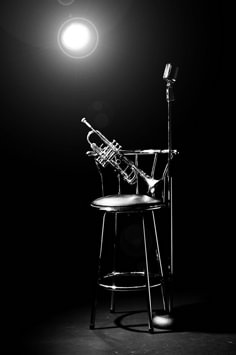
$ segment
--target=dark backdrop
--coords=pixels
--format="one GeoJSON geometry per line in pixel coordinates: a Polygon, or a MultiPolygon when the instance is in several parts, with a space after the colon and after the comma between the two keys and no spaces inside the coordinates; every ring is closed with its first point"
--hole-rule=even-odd
{"type": "Polygon", "coordinates": [[[165,92],[165,83],[162,78],[166,63],[170,62],[179,67],[179,73],[174,88],[175,99],[172,112],[173,126],[173,148],[180,150],[174,172],[175,264],[177,277],[185,286],[206,287],[213,295],[218,289],[218,281],[231,282],[228,271],[232,267],[228,253],[232,237],[228,234],[226,224],[222,222],[223,210],[228,207],[218,202],[229,192],[222,177],[225,169],[224,131],[226,124],[224,95],[226,91],[222,78],[224,70],[224,22],[223,9],[220,2],[198,1],[131,1],[76,1],[70,6],[61,6],[58,1],[2,1],[0,6],[1,76],[1,230],[2,292],[4,296],[6,313],[17,314],[17,324],[27,324],[51,312],[56,311],[77,303],[81,296],[86,298],[90,291],[90,282],[95,253],[96,221],[89,206],[90,201],[98,195],[98,185],[91,162],[85,154],[89,147],[86,140],[88,130],[80,121],[84,116],[109,139],[115,138],[124,148],[167,148],[167,106],[165,92]],[[58,28],[70,15],[88,18],[96,24],[99,32],[99,46],[93,55],[82,60],[75,60],[65,56],[57,46],[56,37],[58,28]]]}

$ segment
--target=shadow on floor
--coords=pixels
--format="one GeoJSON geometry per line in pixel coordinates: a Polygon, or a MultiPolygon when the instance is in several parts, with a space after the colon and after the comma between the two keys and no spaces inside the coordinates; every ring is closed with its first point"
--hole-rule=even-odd
{"type": "MultiPolygon", "coordinates": [[[[31,355],[72,355],[76,354],[87,355],[150,355],[154,354],[171,355],[203,355],[207,354],[222,355],[232,355],[236,353],[236,340],[235,313],[227,310],[221,305],[190,294],[182,294],[175,297],[174,317],[175,321],[173,329],[160,329],[156,328],[154,333],[150,334],[148,330],[148,318],[143,297],[135,296],[126,296],[122,299],[117,299],[117,309],[116,313],[110,313],[108,298],[102,297],[98,303],[95,330],[89,330],[90,308],[89,301],[50,315],[42,320],[28,327],[21,335],[21,339],[12,337],[11,342],[3,353],[31,355]]],[[[158,300],[155,306],[155,311],[161,314],[161,304],[158,300]]]]}
{"type": "MultiPolygon", "coordinates": [[[[183,305],[175,308],[173,312],[173,325],[170,327],[161,326],[155,329],[170,332],[168,331],[181,332],[199,332],[222,333],[236,333],[236,329],[235,316],[234,312],[229,312],[222,308],[213,306],[207,302],[201,302],[197,303],[183,305]]],[[[114,319],[115,326],[134,332],[146,332],[149,330],[143,330],[143,326],[147,326],[147,323],[138,323],[134,325],[134,319],[137,319],[140,313],[144,313],[145,309],[141,311],[135,311],[123,313],[114,319]],[[129,319],[133,319],[132,324],[129,324],[129,319]]],[[[157,315],[159,316],[166,315],[162,311],[157,311],[157,315]]]]}

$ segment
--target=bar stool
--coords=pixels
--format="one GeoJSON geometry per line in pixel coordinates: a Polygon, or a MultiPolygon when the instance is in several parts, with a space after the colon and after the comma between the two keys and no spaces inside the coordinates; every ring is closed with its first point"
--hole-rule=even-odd
{"type": "MultiPolygon", "coordinates": [[[[162,260],[160,249],[160,244],[157,231],[156,217],[155,212],[164,209],[169,209],[170,205],[168,198],[168,184],[167,180],[168,172],[168,162],[167,160],[168,150],[148,149],[145,150],[121,150],[122,154],[132,160],[138,168],[145,158],[151,166],[151,178],[158,174],[158,186],[155,193],[149,194],[141,192],[144,183],[142,179],[138,178],[134,186],[132,193],[123,192],[127,185],[121,178],[120,173],[113,174],[117,176],[117,192],[114,194],[105,194],[104,173],[106,169],[101,168],[100,164],[94,158],[101,182],[101,195],[90,203],[90,206],[102,214],[102,218],[99,250],[98,251],[98,262],[92,298],[90,329],[95,329],[96,311],[100,287],[111,292],[110,312],[115,312],[115,293],[126,291],[145,291],[147,302],[147,312],[148,328],[149,332],[154,332],[153,322],[152,289],[156,287],[160,287],[163,306],[163,311],[168,311],[168,295],[166,292],[166,280],[167,276],[162,260]],[[140,221],[140,227],[142,234],[142,241],[143,263],[141,269],[128,270],[120,269],[119,261],[120,239],[119,226],[123,217],[120,216],[136,216],[140,221]],[[114,237],[109,254],[112,254],[112,258],[110,268],[105,269],[106,252],[105,245],[111,243],[111,238],[105,233],[105,229],[110,227],[107,223],[108,214],[114,218],[114,227],[113,231],[114,237]],[[151,227],[153,231],[149,237],[151,227]],[[157,169],[160,164],[161,169],[157,169]],[[151,257],[156,260],[150,260],[151,257]]],[[[94,152],[87,152],[88,155],[95,158],[94,152]]]]}

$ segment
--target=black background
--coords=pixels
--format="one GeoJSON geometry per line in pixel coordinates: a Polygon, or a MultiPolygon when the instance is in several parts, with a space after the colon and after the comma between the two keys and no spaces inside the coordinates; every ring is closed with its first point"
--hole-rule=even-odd
{"type": "Polygon", "coordinates": [[[77,303],[81,296],[86,298],[90,291],[91,268],[94,263],[96,224],[88,203],[98,195],[98,183],[92,163],[85,154],[89,147],[86,140],[87,128],[80,122],[83,116],[110,140],[114,138],[126,149],[167,148],[167,106],[165,94],[165,83],[162,78],[166,63],[172,63],[180,68],[174,88],[175,100],[173,104],[173,148],[180,150],[174,173],[175,259],[177,276],[182,283],[196,287],[206,287],[213,295],[223,290],[218,284],[219,279],[227,288],[231,283],[231,272],[233,265],[230,254],[232,239],[223,216],[229,209],[225,198],[230,195],[230,181],[224,175],[227,170],[224,132],[228,124],[226,113],[227,103],[224,99],[227,88],[223,81],[225,49],[224,38],[224,11],[220,2],[200,1],[111,1],[76,1],[70,6],[61,6],[58,1],[2,1],[0,23],[1,61],[1,255],[2,292],[7,318],[13,317],[17,324],[27,324],[47,314],[77,303]],[[64,55],[58,47],[56,38],[59,27],[70,15],[88,18],[96,24],[99,34],[99,46],[91,56],[81,60],[75,60],[64,55]]]}

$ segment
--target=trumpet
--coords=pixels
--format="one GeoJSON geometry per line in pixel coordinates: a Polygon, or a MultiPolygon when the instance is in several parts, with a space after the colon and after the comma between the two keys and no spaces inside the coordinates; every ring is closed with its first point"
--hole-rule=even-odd
{"type": "Polygon", "coordinates": [[[106,167],[109,164],[117,171],[126,182],[132,185],[136,183],[139,176],[144,179],[147,185],[149,194],[153,194],[155,191],[155,189],[160,180],[157,180],[153,178],[140,169],[130,160],[121,152],[121,145],[114,140],[111,142],[99,131],[94,129],[91,124],[87,122],[86,118],[82,118],[81,122],[85,124],[90,130],[87,135],[87,140],[90,146],[96,157],[95,159],[102,167],[106,167]],[[99,146],[95,143],[90,141],[90,135],[95,134],[104,142],[99,146]]]}

